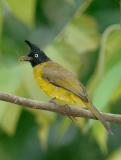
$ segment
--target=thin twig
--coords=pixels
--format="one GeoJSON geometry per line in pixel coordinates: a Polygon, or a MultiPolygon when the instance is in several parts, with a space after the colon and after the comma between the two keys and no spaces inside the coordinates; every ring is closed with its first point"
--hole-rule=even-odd
{"type": "MultiPolygon", "coordinates": [[[[12,103],[24,106],[25,107],[27,107],[33,109],[37,109],[44,110],[48,111],[55,112],[68,116],[79,117],[84,117],[90,119],[96,119],[96,117],[89,111],[85,109],[80,109],[69,106],[71,107],[68,109],[65,107],[61,105],[49,103],[41,103],[38,101],[32,100],[30,99],[17,96],[5,93],[0,93],[0,100],[3,101],[12,103]]],[[[110,122],[112,122],[121,123],[121,115],[108,113],[102,113],[106,120],[110,122]]]]}

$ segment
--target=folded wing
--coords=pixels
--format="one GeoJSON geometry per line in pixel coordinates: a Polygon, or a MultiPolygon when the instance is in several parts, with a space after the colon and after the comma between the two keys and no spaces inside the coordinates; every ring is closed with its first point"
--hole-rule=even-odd
{"type": "Polygon", "coordinates": [[[70,72],[66,69],[60,65],[51,61],[49,62],[44,66],[42,75],[44,79],[45,79],[54,85],[65,89],[71,92],[82,99],[83,101],[88,102],[88,100],[86,92],[83,85],[78,81],[74,74],[70,72]]]}

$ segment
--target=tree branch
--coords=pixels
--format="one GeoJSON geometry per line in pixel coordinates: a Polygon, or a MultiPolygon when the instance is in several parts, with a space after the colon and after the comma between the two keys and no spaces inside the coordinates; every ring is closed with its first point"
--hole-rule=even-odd
{"type": "MultiPolygon", "coordinates": [[[[48,111],[55,112],[68,116],[78,117],[82,117],[92,119],[96,119],[96,117],[89,111],[85,109],[79,109],[72,107],[74,108],[70,107],[65,107],[61,105],[49,103],[41,103],[38,101],[33,100],[17,96],[5,93],[0,93],[0,100],[3,101],[4,101],[20,105],[33,109],[39,109],[48,111]]],[[[115,114],[106,113],[102,113],[106,120],[110,122],[112,122],[121,123],[121,115],[115,114]]]]}

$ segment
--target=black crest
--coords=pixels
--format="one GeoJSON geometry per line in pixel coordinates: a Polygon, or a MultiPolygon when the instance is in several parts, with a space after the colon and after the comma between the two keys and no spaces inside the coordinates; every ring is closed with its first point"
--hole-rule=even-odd
{"type": "Polygon", "coordinates": [[[26,56],[30,57],[31,57],[31,58],[30,62],[33,67],[37,65],[47,61],[50,60],[42,50],[34,44],[33,45],[30,41],[26,40],[25,41],[28,46],[29,46],[30,50],[29,54],[26,56]]]}

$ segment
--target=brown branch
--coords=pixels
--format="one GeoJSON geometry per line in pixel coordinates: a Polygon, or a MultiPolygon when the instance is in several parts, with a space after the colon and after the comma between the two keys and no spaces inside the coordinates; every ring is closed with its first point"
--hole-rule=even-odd
{"type": "MultiPolygon", "coordinates": [[[[38,101],[33,100],[17,96],[5,93],[0,93],[0,100],[3,101],[4,101],[20,105],[33,109],[38,109],[45,110],[53,112],[56,112],[67,116],[82,117],[88,118],[91,119],[96,119],[90,111],[83,109],[79,109],[72,107],[74,108],[68,107],[70,108],[66,107],[63,107],[65,106],[49,103],[41,103],[38,101]]],[[[112,122],[116,122],[121,123],[121,115],[115,114],[106,113],[102,113],[106,120],[112,122]]]]}

